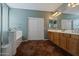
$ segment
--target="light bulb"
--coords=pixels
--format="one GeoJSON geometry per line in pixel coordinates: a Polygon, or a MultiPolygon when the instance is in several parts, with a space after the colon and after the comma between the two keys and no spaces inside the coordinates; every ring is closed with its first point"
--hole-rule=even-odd
{"type": "Polygon", "coordinates": [[[51,16],[56,16],[58,12],[56,12],[51,16]]]}
{"type": "Polygon", "coordinates": [[[59,16],[61,13],[62,12],[57,12],[59,13],[55,16],[59,16]]]}
{"type": "Polygon", "coordinates": [[[68,6],[69,7],[72,5],[69,3],[68,6]]]}

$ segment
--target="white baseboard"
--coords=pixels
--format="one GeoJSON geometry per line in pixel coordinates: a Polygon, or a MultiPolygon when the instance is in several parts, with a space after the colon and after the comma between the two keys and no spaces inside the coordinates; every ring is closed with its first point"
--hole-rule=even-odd
{"type": "Polygon", "coordinates": [[[48,39],[43,39],[46,40],[50,40],[48,39]]]}
{"type": "MultiPolygon", "coordinates": [[[[29,40],[27,39],[28,40],[23,40],[23,42],[25,42],[29,40]]],[[[47,39],[39,39],[42,40],[49,40],[47,39]]],[[[31,40],[32,40],[32,39],[31,38],[31,40]]]]}
{"type": "Polygon", "coordinates": [[[27,40],[22,40],[22,42],[25,42],[29,40],[27,40]]]}

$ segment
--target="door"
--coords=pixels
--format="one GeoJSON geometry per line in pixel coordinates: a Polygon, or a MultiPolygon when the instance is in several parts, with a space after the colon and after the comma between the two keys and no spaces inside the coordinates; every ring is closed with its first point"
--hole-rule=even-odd
{"type": "Polygon", "coordinates": [[[44,39],[44,19],[42,18],[37,18],[29,17],[28,20],[29,18],[28,23],[28,40],[37,40],[44,39]]]}

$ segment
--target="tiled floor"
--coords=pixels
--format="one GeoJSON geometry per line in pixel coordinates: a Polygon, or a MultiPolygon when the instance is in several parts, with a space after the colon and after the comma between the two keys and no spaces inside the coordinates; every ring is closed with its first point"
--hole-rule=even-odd
{"type": "Polygon", "coordinates": [[[16,56],[61,56],[70,55],[61,49],[57,47],[52,43],[48,40],[33,40],[35,41],[31,40],[30,41],[22,42],[18,48],[17,47],[17,51],[16,56]]]}

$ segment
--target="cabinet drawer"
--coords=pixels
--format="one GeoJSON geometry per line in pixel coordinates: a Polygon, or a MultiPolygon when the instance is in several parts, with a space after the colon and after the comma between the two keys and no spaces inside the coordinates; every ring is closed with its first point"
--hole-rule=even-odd
{"type": "Polygon", "coordinates": [[[55,38],[59,38],[59,33],[53,32],[55,33],[53,33],[55,38]]]}
{"type": "Polygon", "coordinates": [[[71,38],[75,39],[79,39],[79,35],[75,35],[73,34],[72,33],[71,38]]]}
{"type": "Polygon", "coordinates": [[[63,33],[63,37],[70,38],[71,36],[72,35],[63,33]]]}

